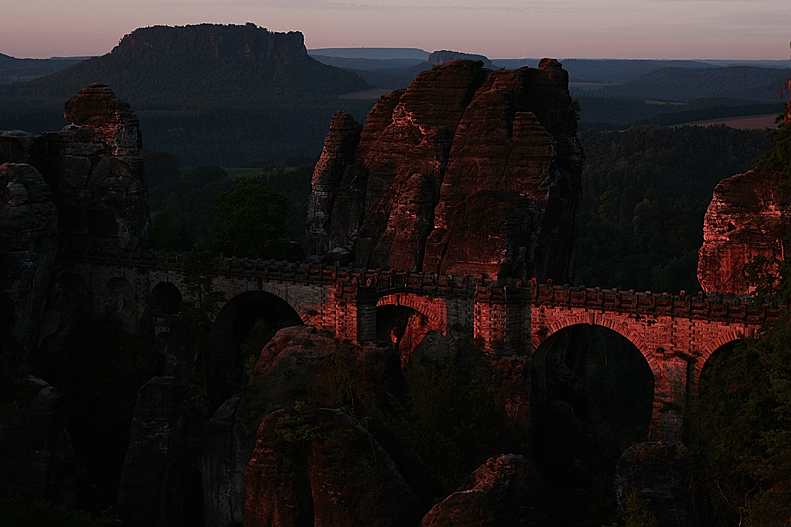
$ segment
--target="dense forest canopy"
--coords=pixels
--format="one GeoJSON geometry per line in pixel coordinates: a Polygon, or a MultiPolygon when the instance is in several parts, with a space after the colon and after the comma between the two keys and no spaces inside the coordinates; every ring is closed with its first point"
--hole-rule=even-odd
{"type": "Polygon", "coordinates": [[[759,131],[742,131],[721,126],[705,127],[686,127],[676,128],[646,127],[617,132],[588,131],[580,136],[586,154],[575,266],[575,281],[579,284],[661,292],[694,292],[700,289],[696,276],[697,254],[702,244],[703,218],[715,185],[724,178],[754,168],[770,144],[759,131]]]}

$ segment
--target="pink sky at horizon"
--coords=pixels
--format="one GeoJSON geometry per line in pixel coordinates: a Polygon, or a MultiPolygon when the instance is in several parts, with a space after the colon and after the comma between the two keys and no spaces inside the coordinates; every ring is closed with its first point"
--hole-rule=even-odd
{"type": "Polygon", "coordinates": [[[54,56],[87,56],[108,54],[123,36],[137,28],[154,25],[183,25],[203,23],[243,24],[249,21],[273,31],[302,31],[308,49],[330,47],[412,47],[431,51],[443,49],[482,54],[492,58],[548,57],[567,58],[700,59],[760,59],[789,60],[791,10],[785,0],[600,0],[595,4],[581,0],[493,0],[482,7],[477,0],[434,0],[430,6],[411,0],[167,0],[129,0],[121,4],[97,0],[1,0],[5,23],[0,36],[0,53],[20,58],[48,58],[54,56]]]}

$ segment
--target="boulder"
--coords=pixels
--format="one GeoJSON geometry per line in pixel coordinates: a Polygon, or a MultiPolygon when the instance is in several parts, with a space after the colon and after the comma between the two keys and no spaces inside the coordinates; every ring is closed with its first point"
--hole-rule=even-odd
{"type": "Polygon", "coordinates": [[[623,507],[629,494],[635,492],[638,498],[648,500],[648,508],[657,519],[659,527],[696,527],[707,524],[710,511],[703,492],[694,492],[699,486],[695,478],[704,472],[699,457],[692,451],[680,444],[660,442],[637,443],[624,451],[616,467],[614,485],[619,507],[623,507]]]}
{"type": "MultiPolygon", "coordinates": [[[[52,193],[40,172],[30,165],[22,163],[7,163],[0,166],[0,187],[3,193],[0,203],[0,235],[4,251],[7,255],[7,290],[14,302],[14,312],[16,319],[13,335],[24,350],[29,350],[36,345],[41,322],[42,308],[55,262],[58,246],[58,216],[52,193]]],[[[22,372],[27,369],[26,359],[19,357],[18,366],[22,372]]]]}
{"type": "Polygon", "coordinates": [[[699,252],[698,269],[698,279],[704,291],[742,295],[753,293],[753,287],[749,282],[744,269],[756,257],[763,257],[766,263],[765,270],[773,273],[785,258],[783,237],[791,221],[791,216],[788,208],[789,198],[781,193],[778,185],[787,178],[782,172],[769,172],[758,168],[745,173],[733,176],[722,181],[715,187],[712,199],[704,217],[704,242],[699,252]]]}
{"type": "Polygon", "coordinates": [[[155,527],[176,527],[183,525],[185,514],[185,487],[187,448],[187,440],[183,402],[183,389],[180,381],[174,377],[154,377],[140,389],[130,432],[130,440],[120,479],[117,505],[118,515],[123,524],[132,527],[138,526],[155,527]]]}
{"type": "Polygon", "coordinates": [[[63,396],[59,391],[44,381],[35,377],[29,376],[17,384],[13,403],[0,410],[0,494],[20,494],[23,498],[47,501],[73,507],[76,501],[74,452],[71,437],[65,427],[66,415],[63,396]]]}
{"type": "Polygon", "coordinates": [[[421,527],[458,527],[541,526],[548,525],[552,513],[551,494],[527,459],[520,455],[508,454],[490,458],[480,467],[452,494],[431,509],[421,522],[421,527]]]}
{"type": "Polygon", "coordinates": [[[326,527],[335,527],[359,525],[405,527],[417,525],[424,511],[421,503],[401,476],[395,464],[388,454],[361,424],[338,409],[315,409],[307,411],[279,411],[271,414],[261,423],[255,450],[245,473],[248,494],[245,506],[245,527],[318,525],[326,527]]]}

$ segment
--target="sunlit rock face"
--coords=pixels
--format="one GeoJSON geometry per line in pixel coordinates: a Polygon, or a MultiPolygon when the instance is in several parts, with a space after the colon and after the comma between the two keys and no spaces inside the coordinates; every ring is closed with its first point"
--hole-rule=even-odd
{"type": "Polygon", "coordinates": [[[698,279],[705,292],[748,294],[754,291],[745,272],[745,267],[757,257],[763,257],[766,262],[765,269],[772,272],[785,258],[785,249],[782,239],[791,221],[788,209],[789,199],[779,192],[778,187],[785,176],[779,172],[768,172],[757,169],[722,180],[715,188],[713,197],[704,218],[704,242],[699,252],[698,279]]]}
{"type": "MultiPolygon", "coordinates": [[[[363,215],[335,213],[340,210],[337,202],[312,199],[308,217],[309,229],[317,217],[330,226],[329,231],[347,233],[342,241],[326,235],[314,236],[311,247],[315,255],[343,247],[353,252],[356,266],[422,271],[429,273],[488,275],[564,280],[570,277],[583,155],[576,137],[576,120],[568,90],[568,75],[557,61],[544,58],[537,69],[489,71],[478,61],[451,61],[420,74],[406,90],[397,90],[383,97],[369,115],[353,158],[346,154],[345,174],[353,173],[343,191],[348,195],[365,196],[363,215]]],[[[332,160],[344,157],[333,145],[338,143],[336,130],[331,129],[314,178],[314,194],[324,192],[317,183],[332,160]]]]}

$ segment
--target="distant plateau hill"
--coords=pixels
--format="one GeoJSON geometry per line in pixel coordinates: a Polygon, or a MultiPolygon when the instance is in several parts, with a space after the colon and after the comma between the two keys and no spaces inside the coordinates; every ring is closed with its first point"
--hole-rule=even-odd
{"type": "Polygon", "coordinates": [[[121,98],[128,101],[139,117],[146,147],[176,152],[187,164],[213,163],[238,164],[267,157],[318,156],[327,126],[334,112],[342,108],[363,121],[373,101],[338,99],[340,94],[371,89],[370,85],[356,73],[320,63],[309,56],[300,32],[274,33],[250,23],[244,26],[202,24],[182,27],[158,26],[138,29],[128,35],[108,54],[83,61],[57,72],[28,82],[0,85],[0,129],[23,129],[38,132],[62,126],[62,104],[82,87],[94,82],[106,83],[121,98]]]}

